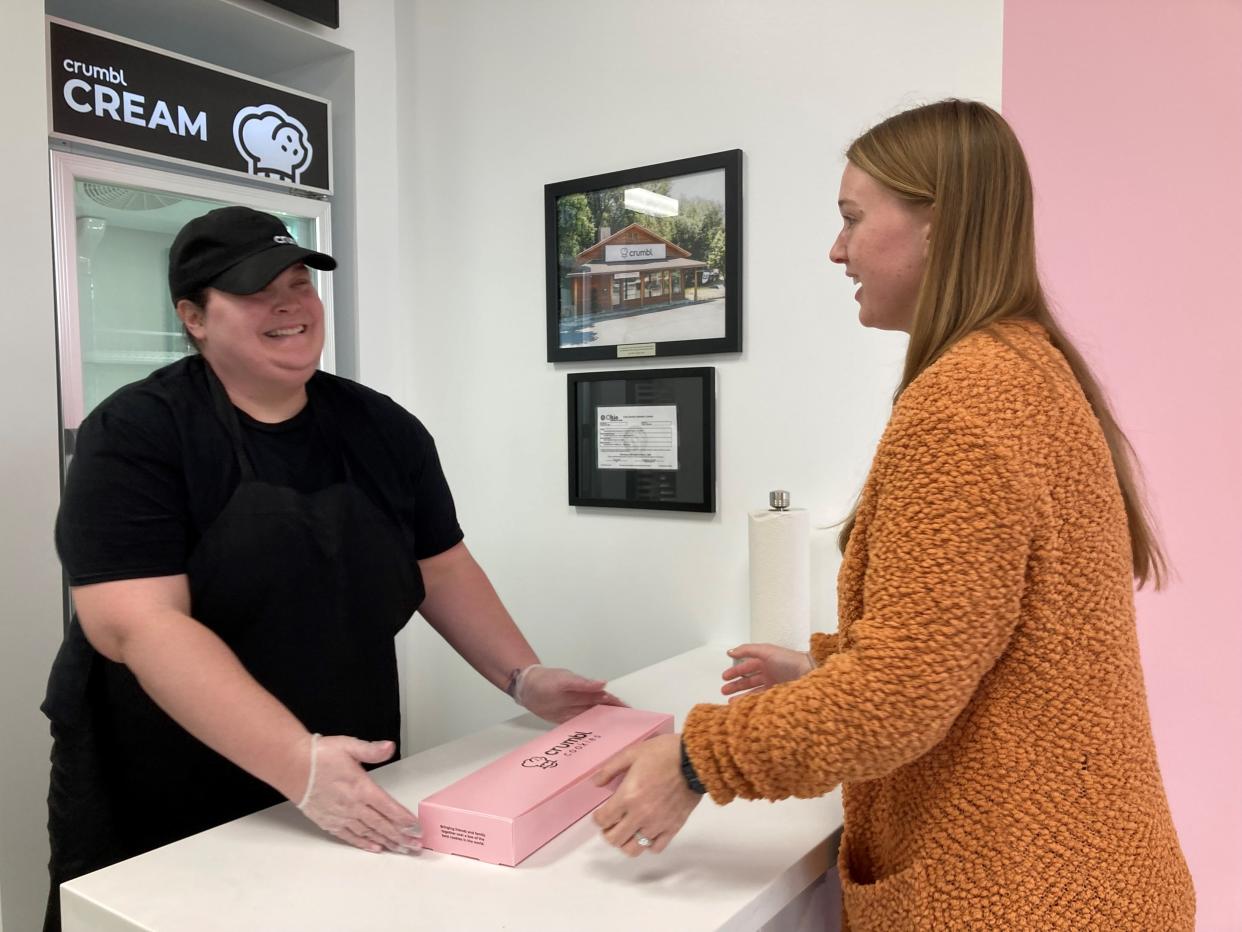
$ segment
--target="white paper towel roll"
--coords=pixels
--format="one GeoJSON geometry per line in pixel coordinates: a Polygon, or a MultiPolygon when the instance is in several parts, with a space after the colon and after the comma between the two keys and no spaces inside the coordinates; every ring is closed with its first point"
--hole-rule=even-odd
{"type": "Polygon", "coordinates": [[[784,511],[758,511],[750,513],[748,523],[751,641],[769,643],[800,650],[807,650],[810,635],[809,538],[809,514],[801,508],[784,511]]]}
{"type": "Polygon", "coordinates": [[[810,530],[810,631],[833,632],[837,630],[836,602],[836,571],[840,561],[837,543],[840,530],[840,525],[817,525],[810,530]]]}

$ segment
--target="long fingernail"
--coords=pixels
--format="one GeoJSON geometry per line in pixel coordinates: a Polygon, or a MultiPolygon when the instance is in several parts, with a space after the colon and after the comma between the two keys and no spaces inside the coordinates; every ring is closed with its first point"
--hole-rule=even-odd
{"type": "Polygon", "coordinates": [[[421,838],[422,833],[420,825],[412,825],[402,829],[402,832],[406,835],[416,838],[421,838]]]}

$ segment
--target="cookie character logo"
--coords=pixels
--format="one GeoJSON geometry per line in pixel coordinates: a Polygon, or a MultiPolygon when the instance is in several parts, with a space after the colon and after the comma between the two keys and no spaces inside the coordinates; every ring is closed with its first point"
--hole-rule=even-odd
{"type": "Polygon", "coordinates": [[[275,105],[265,104],[241,109],[236,115],[233,124],[233,136],[237,149],[246,160],[249,174],[300,184],[301,173],[312,163],[313,151],[306,128],[301,122],[275,105]]]}
{"type": "Polygon", "coordinates": [[[527,767],[544,769],[555,768],[557,765],[557,761],[549,760],[546,756],[540,755],[525,759],[522,763],[522,767],[527,767]]]}

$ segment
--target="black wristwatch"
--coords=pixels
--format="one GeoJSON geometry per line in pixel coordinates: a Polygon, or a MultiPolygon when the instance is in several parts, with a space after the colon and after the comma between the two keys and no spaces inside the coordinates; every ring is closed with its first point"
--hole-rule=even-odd
{"type": "Polygon", "coordinates": [[[706,788],[700,780],[689,757],[684,741],[681,744],[681,772],[690,790],[697,794],[702,795],[707,792],[706,788]]]}

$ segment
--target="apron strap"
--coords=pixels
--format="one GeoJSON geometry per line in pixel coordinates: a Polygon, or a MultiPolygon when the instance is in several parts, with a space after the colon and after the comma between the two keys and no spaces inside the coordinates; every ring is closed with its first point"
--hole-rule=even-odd
{"type": "Polygon", "coordinates": [[[307,382],[306,388],[312,419],[327,449],[335,456],[340,467],[344,482],[351,485],[355,484],[353,469],[345,446],[342,441],[343,432],[340,427],[340,418],[334,415],[334,408],[330,398],[319,391],[314,378],[307,382]]]}
{"type": "Polygon", "coordinates": [[[256,476],[255,471],[246,450],[242,439],[240,425],[235,409],[227,394],[210,364],[204,359],[204,366],[215,412],[224,425],[232,442],[243,482],[255,481],[256,476]]]}

